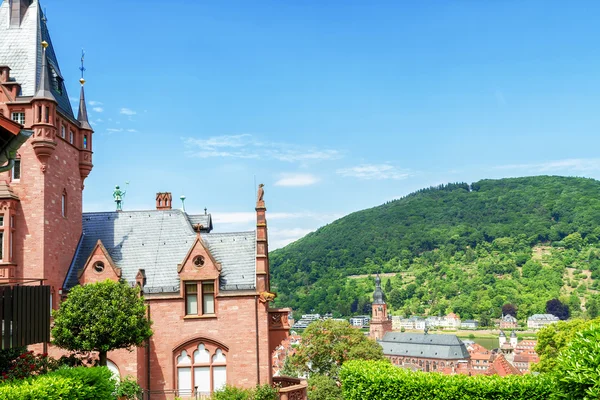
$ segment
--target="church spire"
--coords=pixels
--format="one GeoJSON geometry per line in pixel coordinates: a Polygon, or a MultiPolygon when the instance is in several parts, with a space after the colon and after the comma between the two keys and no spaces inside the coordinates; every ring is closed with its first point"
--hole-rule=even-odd
{"type": "Polygon", "coordinates": [[[376,285],[375,292],[374,290],[373,297],[373,304],[385,304],[385,302],[383,298],[383,292],[381,288],[381,279],[378,273],[375,280],[376,285]]]}
{"type": "Polygon", "coordinates": [[[55,102],[57,101],[51,91],[50,77],[48,73],[48,67],[46,51],[48,44],[45,40],[41,44],[43,48],[42,53],[42,64],[40,78],[36,95],[35,93],[34,99],[42,99],[51,100],[55,102]]]}

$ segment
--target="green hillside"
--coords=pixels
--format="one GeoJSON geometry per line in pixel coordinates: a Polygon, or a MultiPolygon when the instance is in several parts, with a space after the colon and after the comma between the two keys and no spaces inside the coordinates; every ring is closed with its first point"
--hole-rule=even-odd
{"type": "Polygon", "coordinates": [[[499,316],[501,306],[506,303],[517,304],[521,316],[531,312],[543,312],[546,300],[559,296],[569,304],[573,314],[582,313],[581,305],[590,300],[594,313],[596,298],[596,274],[600,279],[600,182],[592,179],[549,176],[539,176],[452,184],[422,190],[386,204],[348,215],[285,247],[270,253],[272,282],[279,295],[277,303],[301,312],[332,312],[343,315],[361,312],[369,302],[368,294],[372,287],[372,279],[348,276],[388,273],[384,279],[389,302],[397,312],[435,314],[452,310],[465,318],[489,316],[499,316]]]}

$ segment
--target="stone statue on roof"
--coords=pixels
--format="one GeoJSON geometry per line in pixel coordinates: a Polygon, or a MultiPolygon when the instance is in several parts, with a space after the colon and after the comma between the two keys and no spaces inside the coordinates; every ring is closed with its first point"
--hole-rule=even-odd
{"type": "Polygon", "coordinates": [[[258,187],[257,202],[257,207],[263,207],[265,206],[264,201],[264,188],[263,190],[264,184],[260,183],[258,187]]]}
{"type": "Polygon", "coordinates": [[[123,199],[126,193],[126,190],[121,190],[119,185],[115,185],[115,189],[113,192],[113,197],[116,204],[116,210],[118,211],[122,211],[122,205],[123,199]]]}

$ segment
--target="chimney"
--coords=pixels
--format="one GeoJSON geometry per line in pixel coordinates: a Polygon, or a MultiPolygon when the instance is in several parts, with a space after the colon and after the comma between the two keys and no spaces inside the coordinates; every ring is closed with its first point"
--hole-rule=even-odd
{"type": "Polygon", "coordinates": [[[160,192],[156,194],[156,209],[159,210],[171,210],[172,208],[172,196],[170,192],[160,192]]]}
{"type": "Polygon", "coordinates": [[[19,27],[28,8],[32,4],[31,0],[12,0],[10,3],[10,27],[19,27]]]}

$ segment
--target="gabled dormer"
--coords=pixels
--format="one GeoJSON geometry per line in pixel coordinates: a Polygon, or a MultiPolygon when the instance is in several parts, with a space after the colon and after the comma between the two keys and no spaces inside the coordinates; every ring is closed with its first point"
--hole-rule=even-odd
{"type": "Polygon", "coordinates": [[[181,282],[181,295],[184,299],[184,318],[205,318],[216,317],[217,313],[217,308],[216,299],[218,292],[218,284],[221,271],[221,265],[216,261],[203,241],[199,233],[187,254],[182,263],[178,265],[178,272],[181,282]]]}
{"type": "Polygon", "coordinates": [[[96,245],[87,260],[84,267],[78,274],[79,284],[85,284],[99,282],[109,279],[113,281],[119,281],[121,277],[121,269],[117,267],[105,247],[99,239],[96,245]]]}

